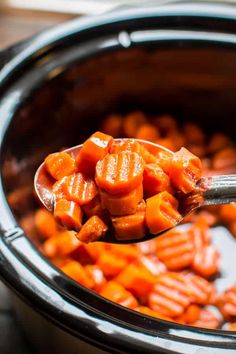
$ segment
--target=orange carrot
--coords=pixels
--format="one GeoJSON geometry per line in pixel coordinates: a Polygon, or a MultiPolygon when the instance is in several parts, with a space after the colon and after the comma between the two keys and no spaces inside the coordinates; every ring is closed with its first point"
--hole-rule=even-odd
{"type": "Polygon", "coordinates": [[[148,123],[144,123],[146,124],[142,124],[138,129],[135,135],[135,138],[138,139],[146,140],[154,142],[159,138],[159,133],[155,125],[148,123]]]}
{"type": "Polygon", "coordinates": [[[109,251],[103,251],[105,252],[101,253],[97,261],[97,264],[103,272],[106,277],[110,278],[114,277],[120,273],[123,269],[125,269],[128,263],[127,259],[122,258],[115,254],[113,254],[109,251]]]}
{"type": "Polygon", "coordinates": [[[115,232],[115,237],[119,240],[125,240],[140,239],[144,237],[145,235],[146,228],[145,217],[145,211],[139,212],[141,211],[138,211],[134,214],[125,216],[113,217],[112,218],[112,222],[115,232]]]}
{"type": "Polygon", "coordinates": [[[149,229],[152,234],[156,234],[160,232],[168,229],[174,226],[181,220],[181,216],[177,210],[178,206],[178,201],[170,194],[166,191],[160,193],[155,195],[152,197],[147,199],[146,204],[146,222],[149,229]]]}
{"type": "Polygon", "coordinates": [[[191,295],[191,302],[194,303],[202,305],[211,304],[209,303],[214,302],[215,292],[214,286],[212,284],[202,277],[194,274],[189,273],[189,274],[184,275],[186,282],[188,288],[191,295]]]}
{"type": "Polygon", "coordinates": [[[98,191],[95,183],[93,179],[87,177],[81,173],[79,173],[68,176],[65,182],[65,186],[64,189],[65,191],[66,199],[73,201],[77,203],[81,206],[85,204],[87,204],[97,195],[98,191]]]}
{"type": "Polygon", "coordinates": [[[162,135],[166,136],[168,133],[177,131],[177,126],[176,119],[171,116],[172,115],[165,114],[155,118],[154,122],[157,127],[160,131],[162,135]]]}
{"type": "Polygon", "coordinates": [[[136,111],[138,112],[133,112],[129,114],[124,118],[123,125],[124,132],[127,137],[131,138],[135,137],[137,131],[140,126],[146,122],[146,118],[144,114],[142,112],[136,111]]]}
{"type": "Polygon", "coordinates": [[[143,314],[153,317],[158,318],[164,320],[170,321],[173,319],[169,318],[171,317],[165,316],[162,314],[156,311],[151,310],[149,307],[145,306],[139,306],[135,308],[135,310],[143,314]]]}
{"type": "Polygon", "coordinates": [[[181,148],[180,150],[175,153],[171,163],[170,171],[169,174],[171,182],[173,186],[184,193],[189,193],[194,190],[196,183],[200,179],[202,167],[200,159],[191,153],[185,148],[181,148]]]}
{"type": "Polygon", "coordinates": [[[102,122],[101,129],[103,132],[103,133],[107,134],[116,138],[120,136],[121,135],[122,127],[122,117],[118,114],[111,114],[102,122]]]}
{"type": "Polygon", "coordinates": [[[108,211],[103,209],[101,203],[101,199],[99,195],[98,195],[94,198],[88,203],[82,206],[82,208],[87,217],[90,217],[96,215],[100,218],[106,223],[110,222],[109,221],[109,215],[108,211]]]}
{"type": "Polygon", "coordinates": [[[58,233],[58,226],[55,220],[55,219],[51,213],[45,209],[41,208],[42,209],[38,209],[35,214],[35,224],[38,231],[42,237],[42,238],[46,239],[52,237],[56,234],[58,233]]]}
{"type": "Polygon", "coordinates": [[[151,163],[153,164],[146,164],[144,170],[143,177],[143,181],[144,193],[149,197],[150,197],[161,192],[166,190],[170,192],[171,192],[170,180],[168,175],[163,171],[161,167],[157,164],[151,163]]]}
{"type": "Polygon", "coordinates": [[[141,183],[139,186],[127,194],[125,195],[119,196],[115,196],[105,192],[101,191],[100,192],[101,200],[101,204],[103,209],[107,209],[110,213],[110,214],[115,216],[124,215],[134,214],[136,211],[139,202],[142,200],[143,196],[143,188],[141,183]]]}
{"type": "Polygon", "coordinates": [[[76,167],[75,160],[68,154],[64,152],[61,152],[57,153],[49,154],[45,160],[45,165],[48,172],[51,176],[57,180],[59,180],[65,176],[69,175],[76,172],[76,167]]]}
{"type": "Polygon", "coordinates": [[[100,132],[96,132],[88,139],[84,142],[82,147],[76,159],[78,171],[84,173],[84,174],[93,176],[95,171],[96,164],[99,160],[103,159],[108,152],[113,140],[111,136],[104,134],[100,132]]]}
{"type": "Polygon", "coordinates": [[[137,307],[138,303],[134,296],[122,286],[116,282],[114,281],[109,281],[104,287],[100,293],[100,295],[114,302],[126,307],[133,309],[137,307]]]}
{"type": "Polygon", "coordinates": [[[232,204],[222,205],[220,208],[220,217],[224,222],[228,223],[232,223],[236,221],[236,203],[230,203],[232,204]]]}
{"type": "Polygon", "coordinates": [[[46,240],[43,244],[42,247],[43,252],[46,256],[50,258],[54,258],[56,256],[64,257],[69,255],[73,252],[78,248],[80,244],[76,237],[75,236],[75,232],[71,231],[60,231],[60,232],[46,240]]]}
{"type": "Polygon", "coordinates": [[[142,157],[135,153],[127,151],[120,152],[122,153],[106,155],[104,159],[98,162],[96,168],[96,182],[99,187],[109,193],[114,194],[124,194],[129,192],[134,189],[142,183],[144,163],[142,157]]]}
{"type": "Polygon", "coordinates": [[[217,249],[213,245],[209,245],[204,247],[195,254],[192,267],[193,267],[194,271],[206,278],[208,278],[216,274],[219,270],[219,253],[217,249]]]}
{"type": "Polygon", "coordinates": [[[63,266],[61,268],[62,271],[67,275],[82,285],[89,288],[93,288],[94,286],[94,282],[92,278],[87,274],[85,269],[84,268],[79,262],[71,260],[63,266]]]}
{"type": "Polygon", "coordinates": [[[84,268],[84,269],[93,283],[93,289],[98,292],[103,288],[106,283],[106,280],[102,271],[97,265],[86,265],[84,268]]]}
{"type": "Polygon", "coordinates": [[[81,241],[87,243],[96,241],[102,238],[106,233],[108,229],[107,225],[97,216],[95,215],[91,217],[90,217],[82,227],[81,229],[77,234],[77,238],[81,241]]]}
{"type": "Polygon", "coordinates": [[[79,205],[72,201],[69,201],[65,199],[60,199],[54,203],[54,216],[58,222],[64,226],[69,230],[72,230],[79,231],[82,225],[82,211],[79,205]]]}

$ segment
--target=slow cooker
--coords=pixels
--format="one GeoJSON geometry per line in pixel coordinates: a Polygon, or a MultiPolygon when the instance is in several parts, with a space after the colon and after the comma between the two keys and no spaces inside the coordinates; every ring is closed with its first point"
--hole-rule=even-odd
{"type": "MultiPolygon", "coordinates": [[[[102,353],[106,352],[129,353],[236,353],[236,332],[201,329],[156,319],[129,310],[113,303],[84,288],[66,276],[44,258],[19,225],[18,220],[21,210],[15,214],[7,202],[7,193],[17,187],[31,185],[35,169],[46,154],[63,146],[71,146],[79,143],[98,127],[101,117],[110,112],[119,111],[123,112],[138,108],[150,112],[172,112],[180,119],[197,120],[207,132],[215,128],[235,136],[236,85],[236,8],[230,5],[199,3],[174,3],[165,5],[123,9],[96,17],[76,19],[49,30],[0,53],[0,151],[1,165],[0,200],[0,275],[10,289],[16,314],[21,325],[37,351],[44,353],[102,353]],[[18,168],[9,171],[8,165],[18,160],[18,168]]],[[[22,201],[29,209],[35,207],[32,195],[22,201]]],[[[231,269],[230,277],[235,277],[235,270],[231,269]]]]}

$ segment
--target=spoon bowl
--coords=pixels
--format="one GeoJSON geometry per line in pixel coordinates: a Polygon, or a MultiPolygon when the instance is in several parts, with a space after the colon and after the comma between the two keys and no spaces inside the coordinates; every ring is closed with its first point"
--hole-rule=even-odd
{"type": "MultiPolygon", "coordinates": [[[[197,184],[195,191],[189,194],[179,194],[178,198],[180,201],[180,212],[182,217],[178,224],[182,222],[185,217],[196,209],[203,206],[227,204],[232,202],[236,202],[236,175],[225,175],[219,176],[203,177],[197,184]]],[[[37,170],[34,179],[34,188],[37,196],[43,205],[51,212],[53,212],[53,204],[54,200],[52,190],[53,185],[56,181],[48,174],[44,163],[42,163],[37,170]]],[[[128,244],[146,241],[155,238],[172,229],[173,228],[167,229],[157,234],[152,234],[147,230],[145,235],[142,239],[122,240],[117,240],[110,227],[105,236],[98,241],[103,242],[117,244],[128,244]]],[[[150,152],[155,155],[156,155],[162,151],[174,155],[172,151],[160,145],[147,141],[139,139],[133,139],[141,144],[150,152]]],[[[74,158],[79,154],[82,144],[63,150],[74,158]]],[[[128,139],[115,139],[117,143],[128,139]]]]}

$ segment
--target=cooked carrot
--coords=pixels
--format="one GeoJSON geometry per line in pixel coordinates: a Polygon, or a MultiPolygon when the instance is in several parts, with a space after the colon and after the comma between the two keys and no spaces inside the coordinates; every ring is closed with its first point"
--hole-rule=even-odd
{"type": "Polygon", "coordinates": [[[101,253],[97,261],[97,264],[103,272],[106,277],[111,278],[115,277],[116,276],[124,269],[125,269],[128,263],[127,259],[122,258],[117,255],[113,254],[109,251],[103,251],[105,252],[101,253]]]}
{"type": "Polygon", "coordinates": [[[100,295],[114,302],[126,307],[133,309],[137,307],[138,303],[134,296],[121,285],[114,281],[109,281],[104,287],[100,293],[100,295]]]}
{"type": "Polygon", "coordinates": [[[182,318],[183,322],[187,324],[191,324],[195,322],[199,319],[201,310],[201,308],[197,305],[191,304],[186,310],[182,316],[182,318]]]}
{"type": "Polygon", "coordinates": [[[205,139],[205,135],[203,132],[203,131],[197,124],[193,123],[185,123],[183,127],[183,130],[184,134],[187,144],[203,144],[205,139]]]}
{"type": "Polygon", "coordinates": [[[120,196],[111,195],[111,194],[101,191],[100,192],[101,200],[101,204],[103,209],[107,209],[111,215],[115,216],[124,215],[134,214],[135,213],[138,206],[138,204],[143,198],[143,188],[141,183],[139,186],[127,194],[120,196]]]}
{"type": "Polygon", "coordinates": [[[215,133],[211,138],[208,144],[208,146],[207,148],[209,153],[213,154],[231,145],[231,141],[230,141],[229,137],[224,134],[219,132],[220,133],[215,133]]]}
{"type": "Polygon", "coordinates": [[[156,234],[160,232],[168,229],[176,225],[181,219],[181,214],[177,211],[178,205],[178,201],[171,194],[165,191],[151,197],[146,200],[146,222],[149,229],[152,234],[156,234]]]}
{"type": "Polygon", "coordinates": [[[150,197],[163,191],[167,191],[171,192],[171,188],[169,176],[163,171],[161,167],[157,164],[151,163],[153,164],[146,164],[144,168],[143,179],[143,184],[144,192],[147,197],[150,197]]]}
{"type": "Polygon", "coordinates": [[[191,300],[190,296],[190,292],[185,280],[184,276],[180,273],[174,273],[168,272],[158,276],[155,284],[152,291],[148,294],[148,304],[151,309],[160,313],[166,316],[173,317],[181,316],[190,304],[191,300]]]}
{"type": "Polygon", "coordinates": [[[157,152],[157,161],[155,163],[159,165],[168,176],[170,171],[171,165],[171,163],[173,158],[173,154],[171,152],[164,150],[157,152]]]}
{"type": "Polygon", "coordinates": [[[138,211],[134,214],[130,215],[116,217],[112,217],[112,224],[114,228],[115,232],[115,237],[119,240],[125,240],[140,239],[144,237],[145,235],[146,228],[145,215],[145,210],[143,211],[138,211]]]}
{"type": "Polygon", "coordinates": [[[233,323],[228,323],[226,329],[227,330],[232,331],[236,331],[236,322],[231,322],[233,323]]]}
{"type": "Polygon", "coordinates": [[[135,137],[137,131],[140,126],[146,122],[146,118],[144,114],[142,112],[138,111],[137,112],[133,112],[129,114],[124,118],[123,125],[124,132],[127,137],[131,138],[135,137]]]}
{"type": "Polygon", "coordinates": [[[185,136],[177,131],[175,131],[168,133],[169,134],[165,137],[169,139],[173,142],[174,145],[174,147],[173,151],[177,151],[178,150],[186,144],[185,140],[185,136]]]}
{"type": "Polygon", "coordinates": [[[157,255],[162,262],[166,265],[169,270],[177,271],[191,266],[193,262],[194,256],[194,249],[193,240],[191,235],[185,231],[183,232],[174,230],[170,230],[170,231],[163,235],[157,238],[156,242],[157,246],[157,255]]]}
{"type": "Polygon", "coordinates": [[[122,131],[122,117],[118,114],[111,114],[102,122],[101,129],[103,133],[107,134],[116,138],[120,136],[122,131]]]}
{"type": "Polygon", "coordinates": [[[68,177],[66,176],[63,177],[63,178],[54,183],[52,187],[52,191],[54,198],[55,201],[61,199],[66,199],[65,191],[65,187],[66,181],[68,177]]]}
{"type": "Polygon", "coordinates": [[[135,260],[139,258],[140,254],[139,250],[132,244],[123,245],[119,244],[108,244],[107,247],[108,250],[113,254],[130,262],[135,260]]]}
{"type": "Polygon", "coordinates": [[[64,226],[69,230],[72,230],[79,231],[82,225],[82,211],[79,205],[72,201],[69,201],[65,199],[60,199],[60,200],[54,202],[54,216],[59,223],[64,226]]]}
{"type": "Polygon", "coordinates": [[[164,263],[159,260],[156,255],[152,254],[154,255],[144,255],[140,256],[137,260],[137,264],[140,265],[142,265],[142,267],[145,267],[152,275],[157,276],[167,271],[167,269],[164,263]]]}
{"type": "Polygon", "coordinates": [[[219,269],[219,264],[220,256],[218,251],[217,248],[212,245],[208,246],[206,246],[202,248],[202,249],[195,253],[192,267],[193,267],[194,271],[206,278],[208,278],[218,273],[219,269]]]}
{"type": "Polygon", "coordinates": [[[155,126],[155,125],[148,123],[144,123],[146,124],[142,124],[137,130],[135,136],[136,139],[148,140],[149,141],[154,142],[158,139],[160,135],[158,130],[155,126]]]}
{"type": "Polygon", "coordinates": [[[80,231],[77,234],[77,238],[81,241],[86,243],[90,242],[94,242],[104,237],[108,229],[107,225],[97,216],[95,215],[91,217],[90,217],[82,227],[80,231]]]}
{"type": "Polygon", "coordinates": [[[224,222],[228,223],[232,223],[236,221],[236,203],[230,203],[232,204],[222,205],[220,208],[220,217],[224,222]]]}
{"type": "Polygon", "coordinates": [[[135,308],[135,310],[143,314],[153,317],[158,318],[164,320],[170,321],[173,319],[169,318],[171,317],[165,316],[162,314],[156,311],[151,310],[149,307],[145,306],[139,306],[135,308]]]}
{"type": "Polygon", "coordinates": [[[222,171],[227,170],[225,171],[232,169],[232,172],[230,173],[235,173],[236,159],[236,149],[234,148],[229,147],[222,150],[221,150],[215,154],[212,160],[212,167],[216,170],[222,171]]]}
{"type": "Polygon", "coordinates": [[[124,194],[130,192],[130,190],[134,189],[142,183],[142,177],[144,165],[142,157],[141,157],[136,153],[125,151],[117,154],[112,154],[105,156],[105,158],[97,163],[96,168],[96,182],[99,187],[109,193],[114,194],[124,194]]]}
{"type": "Polygon", "coordinates": [[[212,303],[215,301],[215,290],[213,284],[212,284],[202,277],[194,274],[189,273],[189,274],[184,275],[191,297],[191,302],[197,304],[204,305],[212,303]]]}
{"type": "Polygon", "coordinates": [[[82,209],[88,218],[89,217],[96,215],[100,218],[106,223],[110,222],[109,221],[109,214],[107,210],[103,209],[101,203],[101,199],[99,195],[97,195],[88,203],[82,206],[82,209]]]}
{"type": "Polygon", "coordinates": [[[93,179],[87,177],[83,174],[82,173],[79,173],[68,176],[65,182],[64,190],[65,190],[66,199],[73,201],[77,203],[81,206],[87,204],[98,194],[98,190],[95,183],[93,179]]]}
{"type": "Polygon", "coordinates": [[[111,136],[104,134],[100,132],[97,132],[92,135],[84,142],[82,147],[76,159],[78,171],[90,176],[94,175],[96,164],[99,160],[103,159],[108,152],[113,140],[111,136]]]}
{"type": "Polygon", "coordinates": [[[51,213],[45,209],[41,208],[42,209],[38,209],[35,214],[35,224],[38,231],[42,237],[42,238],[46,239],[54,236],[58,231],[58,226],[55,220],[55,219],[51,213]]]}
{"type": "Polygon", "coordinates": [[[97,265],[86,265],[84,268],[84,269],[93,283],[93,289],[98,292],[103,288],[106,283],[106,280],[102,271],[97,265]]]}
{"type": "Polygon", "coordinates": [[[211,329],[215,329],[219,327],[221,320],[221,318],[220,317],[216,315],[216,313],[211,310],[206,308],[205,310],[204,308],[200,310],[199,318],[194,322],[191,323],[192,326],[207,328],[211,329]]]}
{"type": "Polygon", "coordinates": [[[82,285],[89,288],[93,288],[94,287],[94,283],[93,279],[89,276],[84,268],[79,262],[71,260],[63,266],[61,268],[62,271],[67,275],[82,285]]]}
{"type": "Polygon", "coordinates": [[[155,155],[156,152],[147,150],[144,145],[133,139],[125,139],[121,141],[114,141],[111,147],[110,152],[110,153],[115,154],[119,153],[123,151],[128,151],[138,153],[143,158],[146,163],[155,163],[157,162],[157,158],[155,155]]]}
{"type": "Polygon", "coordinates": [[[176,150],[176,146],[173,141],[174,140],[169,137],[165,137],[167,138],[158,138],[155,142],[155,143],[168,149],[172,151],[175,151],[176,150]]]}
{"type": "Polygon", "coordinates": [[[170,180],[174,187],[180,190],[184,193],[189,193],[193,191],[197,183],[201,176],[202,168],[200,159],[191,153],[185,148],[181,148],[180,150],[175,153],[172,161],[169,173],[170,180]]]}
{"type": "Polygon", "coordinates": [[[60,256],[61,257],[70,255],[72,252],[76,250],[80,243],[79,242],[75,236],[75,232],[71,231],[61,231],[61,232],[48,239],[43,243],[42,248],[43,252],[47,257],[52,258],[56,256],[60,256]]]}
{"type": "Polygon", "coordinates": [[[171,116],[172,115],[165,114],[155,118],[154,122],[160,131],[163,136],[164,134],[164,136],[171,132],[176,131],[177,131],[177,126],[176,119],[171,116]]]}
{"type": "Polygon", "coordinates": [[[131,264],[126,267],[123,270],[116,278],[116,281],[119,283],[136,296],[141,298],[146,297],[151,290],[156,280],[155,276],[148,271],[147,268],[140,266],[132,264],[131,264]]]}
{"type": "Polygon", "coordinates": [[[75,160],[68,154],[64,152],[61,152],[57,153],[49,154],[45,160],[45,165],[48,172],[51,176],[57,180],[59,180],[65,176],[69,175],[76,172],[76,167],[75,160]]]}
{"type": "Polygon", "coordinates": [[[236,284],[234,284],[234,285],[227,289],[225,291],[221,297],[218,302],[218,306],[226,320],[236,317],[236,284]]]}

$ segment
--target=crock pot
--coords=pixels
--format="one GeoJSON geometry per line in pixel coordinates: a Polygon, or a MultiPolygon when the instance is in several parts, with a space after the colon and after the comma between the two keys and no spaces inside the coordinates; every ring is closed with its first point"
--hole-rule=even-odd
{"type": "MultiPolygon", "coordinates": [[[[7,193],[20,186],[31,185],[35,169],[46,154],[61,147],[78,144],[99,126],[99,122],[105,114],[118,111],[123,112],[138,108],[150,112],[173,112],[178,119],[197,120],[206,130],[219,129],[235,138],[236,86],[236,7],[228,5],[199,3],[175,3],[166,5],[124,9],[97,17],[76,19],[42,33],[0,53],[0,152],[1,166],[0,201],[0,270],[1,278],[11,290],[15,310],[19,321],[37,351],[43,353],[102,353],[106,352],[147,353],[236,353],[236,332],[195,328],[148,317],[110,302],[78,284],[63,274],[43,257],[20,226],[18,220],[22,211],[12,212],[7,200],[7,193]],[[9,172],[8,165],[18,160],[18,169],[9,172]]],[[[33,209],[35,205],[31,195],[22,202],[26,208],[33,209]]]]}

